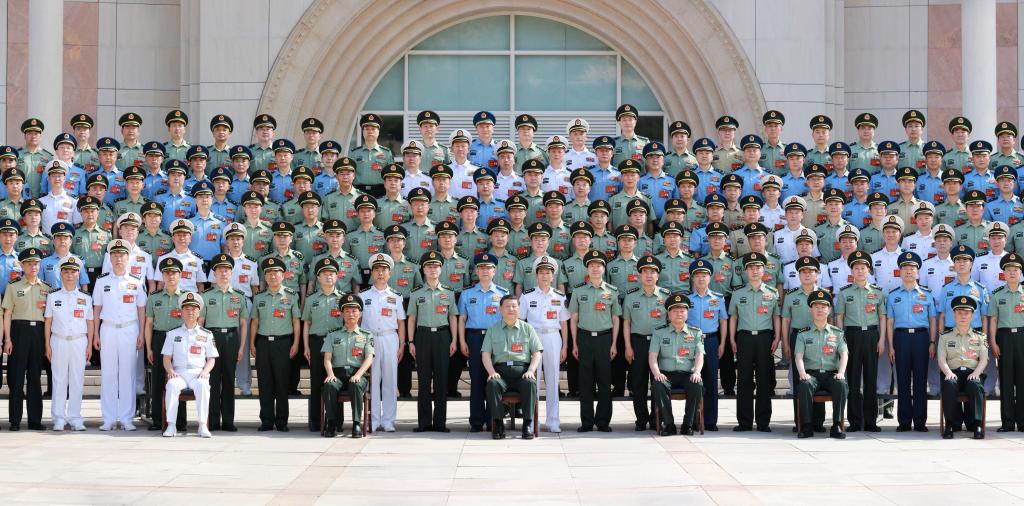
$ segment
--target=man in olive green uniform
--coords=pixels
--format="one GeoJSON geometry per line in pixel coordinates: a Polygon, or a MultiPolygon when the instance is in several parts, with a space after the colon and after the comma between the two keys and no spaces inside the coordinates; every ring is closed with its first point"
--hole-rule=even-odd
{"type": "Polygon", "coordinates": [[[971,153],[968,148],[969,138],[972,128],[971,122],[966,118],[962,116],[958,116],[951,119],[948,125],[948,130],[953,138],[954,144],[943,157],[943,167],[946,169],[954,168],[966,173],[972,170],[971,153]]]}
{"type": "Polygon", "coordinates": [[[877,146],[874,140],[874,135],[879,123],[878,118],[874,115],[870,113],[864,113],[857,116],[854,123],[858,136],[858,141],[850,146],[851,150],[848,168],[850,170],[858,168],[868,171],[871,175],[879,171],[879,163],[877,146]]]}
{"type": "Polygon", "coordinates": [[[86,114],[77,114],[71,118],[70,123],[75,135],[77,142],[73,162],[84,169],[87,174],[99,167],[98,152],[90,143],[91,131],[95,124],[93,118],[86,114]]]}
{"type": "Polygon", "coordinates": [[[169,112],[165,117],[165,125],[171,138],[163,144],[167,159],[175,159],[184,161],[191,146],[184,138],[189,119],[186,113],[178,109],[169,112]]]}
{"type": "Polygon", "coordinates": [[[418,381],[418,425],[413,432],[437,431],[450,432],[446,425],[446,412],[449,359],[456,351],[456,340],[458,310],[456,293],[441,283],[441,271],[444,260],[440,253],[431,250],[421,257],[420,263],[424,284],[410,295],[407,314],[408,336],[413,336],[408,351],[416,361],[418,381]]]}
{"type": "MultiPolygon", "coordinates": [[[[436,136],[440,121],[440,117],[434,111],[428,110],[423,110],[417,116],[417,122],[422,139],[422,145],[420,165],[420,170],[424,173],[429,173],[430,169],[435,166],[450,163],[450,155],[448,147],[442,145],[436,140],[436,136]]],[[[420,258],[416,256],[413,258],[420,258]]]]}
{"type": "Polygon", "coordinates": [[[782,176],[787,172],[786,167],[785,143],[781,142],[782,128],[785,122],[785,117],[782,112],[775,110],[769,110],[764,113],[762,117],[762,122],[764,129],[765,139],[764,146],[761,151],[761,157],[758,164],[770,173],[778,176],[782,176]]]}
{"type": "Polygon", "coordinates": [[[228,138],[233,130],[233,121],[229,116],[222,114],[218,114],[213,117],[210,122],[210,129],[213,135],[214,143],[208,147],[208,159],[207,172],[209,173],[218,168],[232,169],[230,151],[231,147],[228,142],[228,138]]]}
{"type": "Polygon", "coordinates": [[[779,319],[779,295],[777,289],[761,282],[767,259],[762,254],[752,252],[744,256],[743,260],[748,280],[746,285],[732,293],[729,305],[729,331],[731,346],[736,350],[738,379],[737,388],[737,425],[733,431],[751,431],[756,420],[757,430],[761,432],[770,432],[769,424],[772,412],[771,401],[775,384],[773,355],[781,340],[781,327],[779,319]],[[757,389],[755,394],[755,380],[757,389]]]}
{"type": "Polygon", "coordinates": [[[638,161],[642,160],[642,151],[644,146],[650,142],[650,139],[636,134],[635,129],[638,119],[638,111],[632,104],[621,104],[616,111],[616,119],[621,134],[614,138],[615,144],[613,159],[612,164],[616,166],[625,159],[632,159],[638,161]]]}
{"type": "Polygon", "coordinates": [[[140,115],[132,112],[122,114],[118,120],[118,124],[121,130],[122,138],[121,146],[118,153],[118,159],[115,166],[122,171],[129,166],[137,166],[142,167],[145,161],[145,157],[142,148],[142,144],[139,140],[139,132],[141,128],[142,119],[140,115]]]}
{"type": "Polygon", "coordinates": [[[624,351],[625,361],[629,363],[630,390],[635,416],[635,431],[642,431],[653,425],[648,408],[648,383],[652,372],[649,368],[649,361],[645,359],[652,348],[652,334],[666,323],[665,303],[670,294],[668,290],[657,285],[662,268],[661,261],[650,255],[640,258],[635,267],[639,272],[641,286],[625,296],[622,306],[622,315],[623,325],[621,341],[625,342],[624,351]]]}
{"type": "Polygon", "coordinates": [[[691,135],[691,130],[688,124],[682,121],[675,121],[669,125],[668,134],[671,141],[671,148],[665,156],[664,167],[665,173],[675,178],[684,170],[692,170],[697,167],[697,162],[696,158],[689,148],[689,139],[691,135]]]}
{"type": "Polygon", "coordinates": [[[23,400],[27,401],[28,430],[45,430],[42,421],[43,398],[41,382],[45,347],[44,312],[47,296],[53,289],[38,277],[42,253],[39,249],[30,247],[18,253],[18,260],[23,270],[23,277],[7,285],[2,302],[5,336],[3,350],[8,356],[8,381],[11,394],[8,405],[10,430],[15,431],[20,430],[23,408],[23,400]]]}
{"type": "Polygon", "coordinates": [[[1024,259],[1019,253],[1008,253],[1001,258],[999,264],[1002,271],[1001,277],[1005,277],[1006,285],[997,289],[992,293],[988,308],[989,323],[988,332],[992,358],[998,360],[999,372],[1001,425],[997,432],[1024,431],[1024,375],[1017,373],[1018,369],[1024,368],[1024,297],[1024,286],[1021,282],[1021,274],[1024,267],[1024,259]]]}
{"type": "Polygon", "coordinates": [[[716,120],[715,126],[718,133],[719,141],[719,145],[714,151],[712,166],[723,176],[731,173],[742,165],[742,150],[734,143],[737,128],[738,130],[738,122],[734,117],[728,116],[722,116],[716,120]]]}
{"type": "Polygon", "coordinates": [[[504,295],[498,304],[503,319],[487,328],[481,348],[481,359],[487,374],[486,392],[488,409],[494,425],[493,439],[503,439],[505,435],[504,425],[505,407],[501,397],[510,390],[518,392],[521,397],[520,405],[523,413],[522,439],[534,439],[533,420],[539,414],[534,411],[538,397],[538,385],[536,371],[540,364],[543,348],[540,338],[535,329],[520,318],[518,299],[513,295],[504,295]]]}
{"type": "Polygon", "coordinates": [[[88,275],[91,287],[100,274],[105,251],[103,246],[112,239],[109,232],[103,229],[96,221],[101,203],[97,198],[90,196],[86,196],[78,198],[77,207],[83,218],[83,223],[77,228],[73,241],[72,252],[82,259],[88,275]]]}
{"type": "Polygon", "coordinates": [[[990,167],[998,167],[1002,165],[1008,165],[1015,169],[1024,164],[1024,154],[1016,150],[1015,145],[1018,132],[1016,125],[1010,122],[1003,121],[997,124],[994,131],[997,141],[997,150],[991,155],[990,162],[990,167]]]}
{"type": "Polygon", "coordinates": [[[954,229],[955,237],[955,243],[967,246],[973,249],[977,256],[988,254],[988,230],[990,222],[984,219],[984,208],[986,201],[985,194],[978,190],[970,190],[964,193],[963,199],[966,209],[967,221],[954,229]]]}
{"type": "Polygon", "coordinates": [[[579,373],[581,425],[577,432],[591,432],[595,425],[600,432],[611,432],[610,423],[612,414],[611,377],[611,362],[617,354],[616,345],[620,329],[621,308],[617,288],[603,281],[606,261],[604,255],[592,249],[583,257],[590,281],[586,285],[574,289],[569,308],[571,314],[570,329],[573,339],[573,354],[579,361],[579,373]],[[596,413],[593,402],[595,385],[598,393],[596,413]]]}
{"type": "Polygon", "coordinates": [[[907,140],[900,143],[900,151],[899,166],[908,166],[913,167],[918,170],[923,171],[925,166],[925,156],[923,152],[923,148],[924,142],[922,137],[925,124],[925,117],[920,111],[914,110],[909,110],[902,116],[902,122],[907,136],[907,140]]]}
{"type": "Polygon", "coordinates": [[[850,433],[863,429],[868,432],[881,432],[876,423],[878,410],[876,382],[878,370],[878,355],[884,348],[885,337],[879,331],[886,328],[886,295],[880,287],[868,282],[871,271],[872,258],[862,251],[853,251],[846,260],[853,280],[840,290],[836,298],[836,323],[843,331],[849,350],[847,373],[850,394],[848,404],[850,433]]]}
{"type": "Polygon", "coordinates": [[[212,272],[209,277],[215,281],[213,287],[203,293],[203,327],[209,330],[214,336],[214,342],[219,354],[210,375],[211,394],[208,426],[210,430],[223,430],[236,433],[237,429],[234,423],[235,407],[235,388],[236,366],[242,360],[248,360],[241,343],[248,339],[248,330],[250,317],[248,303],[243,293],[232,285],[232,277],[235,261],[230,254],[221,254],[214,256],[210,263],[212,272]]]}
{"type": "Polygon", "coordinates": [[[845,434],[842,426],[843,414],[847,400],[848,386],[845,377],[845,373],[848,357],[847,345],[841,329],[828,323],[832,305],[831,295],[823,290],[818,290],[807,296],[807,304],[811,307],[812,321],[811,327],[798,335],[794,349],[794,360],[799,376],[800,382],[797,388],[800,406],[799,438],[813,437],[814,431],[811,421],[811,415],[814,395],[821,389],[832,393],[833,423],[830,432],[830,438],[845,439],[845,434]]]}
{"type": "Polygon", "coordinates": [[[964,180],[963,174],[957,169],[944,169],[941,173],[943,188],[946,197],[944,201],[935,205],[935,224],[945,224],[954,228],[965,223],[967,218],[965,203],[960,198],[960,194],[964,180]]]}
{"type": "MultiPolygon", "coordinates": [[[[165,339],[168,332],[182,326],[183,322],[179,298],[182,293],[179,283],[183,265],[177,258],[167,257],[157,265],[162,274],[164,286],[162,290],[147,297],[145,313],[146,319],[145,331],[146,357],[151,367],[150,397],[151,417],[150,431],[162,430],[165,418],[163,406],[166,383],[166,374],[160,352],[163,348],[165,339]]],[[[179,432],[184,432],[186,423],[185,404],[179,404],[176,427],[179,432]]]]}
{"type": "Polygon", "coordinates": [[[298,292],[283,285],[284,274],[289,268],[281,258],[270,256],[259,262],[268,289],[254,297],[250,333],[250,349],[255,356],[259,391],[261,432],[276,429],[282,432],[288,432],[288,384],[290,359],[298,353],[300,336],[299,325],[301,305],[298,292]]]}
{"type": "Polygon", "coordinates": [[[702,399],[704,387],[701,375],[704,359],[704,334],[699,328],[688,325],[687,320],[691,303],[687,295],[675,294],[666,299],[663,304],[669,315],[669,324],[659,326],[651,337],[652,341],[647,357],[647,362],[654,379],[652,386],[652,394],[661,416],[662,427],[657,428],[662,436],[675,435],[676,431],[670,395],[673,389],[683,389],[686,393],[686,403],[683,422],[679,428],[679,433],[689,436],[694,434],[693,428],[698,405],[702,399]]]}
{"type": "Polygon", "coordinates": [[[390,149],[377,143],[383,120],[378,115],[371,113],[362,115],[359,122],[362,132],[363,143],[350,152],[349,157],[354,160],[356,165],[355,176],[355,185],[357,189],[378,198],[384,195],[383,180],[381,176],[382,169],[387,165],[394,162],[394,157],[390,149]]]}
{"type": "Polygon", "coordinates": [[[265,170],[272,171],[276,169],[276,164],[274,159],[273,140],[277,124],[276,120],[273,116],[266,114],[259,114],[254,118],[253,125],[257,142],[249,146],[253,156],[250,166],[250,174],[258,170],[265,170]]]}
{"type": "Polygon", "coordinates": [[[952,440],[954,430],[963,421],[974,432],[973,439],[984,439],[984,429],[981,424],[984,407],[984,373],[989,361],[988,343],[984,334],[971,328],[971,322],[978,305],[976,300],[969,296],[960,296],[953,299],[951,304],[954,312],[955,328],[941,335],[936,345],[936,358],[940,372],[943,376],[942,389],[942,408],[946,423],[942,438],[952,440]],[[967,397],[966,409],[957,399],[959,393],[966,393],[967,397]]]}
{"type": "Polygon", "coordinates": [[[309,117],[302,121],[302,131],[305,142],[305,146],[294,154],[294,163],[310,168],[314,173],[319,174],[321,170],[321,156],[319,150],[320,141],[324,130],[324,125],[320,120],[314,117],[309,117]]]}
{"type": "Polygon", "coordinates": [[[321,349],[324,359],[324,367],[328,371],[323,388],[323,399],[325,410],[325,437],[335,437],[337,429],[343,422],[343,414],[338,409],[337,397],[342,392],[347,392],[352,400],[351,404],[352,416],[352,438],[360,438],[365,436],[365,430],[362,426],[363,398],[368,385],[366,374],[372,364],[374,355],[373,338],[371,333],[359,327],[363,306],[362,300],[357,296],[346,293],[339,301],[338,305],[342,311],[344,320],[344,327],[328,334],[321,349]]]}
{"type": "Polygon", "coordinates": [[[43,122],[35,118],[29,118],[22,123],[21,130],[24,135],[26,142],[25,146],[18,151],[17,167],[24,174],[26,187],[32,196],[41,197],[40,187],[46,164],[54,157],[53,153],[41,147],[41,137],[44,127],[43,122]]]}
{"type": "MultiPolygon", "coordinates": [[[[785,292],[781,313],[784,353],[785,359],[792,359],[792,351],[795,347],[797,336],[811,327],[812,319],[808,298],[817,291],[821,289],[817,282],[820,271],[820,264],[816,258],[808,256],[803,256],[795,262],[795,268],[800,279],[800,285],[785,292]]],[[[794,417],[797,412],[798,402],[796,385],[799,378],[795,360],[790,363],[788,380],[791,386],[790,394],[794,395],[794,417]]],[[[814,406],[812,429],[824,432],[823,426],[825,414],[824,406],[819,404],[814,406]]],[[[801,424],[797,420],[796,427],[801,424]]]]}
{"type": "MultiPolygon", "coordinates": [[[[312,273],[317,282],[317,290],[306,298],[302,311],[302,326],[303,354],[309,365],[310,391],[308,403],[308,425],[311,432],[320,431],[320,404],[327,370],[322,353],[326,335],[344,326],[343,311],[339,305],[346,292],[339,290],[337,282],[339,266],[335,260],[329,257],[322,257],[312,267],[312,273]]],[[[293,372],[296,365],[293,359],[293,372]]],[[[350,283],[346,289],[351,289],[350,283]]]]}
{"type": "Polygon", "coordinates": [[[514,169],[522,176],[521,170],[525,163],[530,160],[536,160],[541,163],[541,171],[548,161],[546,151],[542,149],[532,141],[538,127],[537,120],[532,116],[528,114],[521,114],[515,118],[514,125],[518,135],[517,150],[515,154],[515,158],[514,169]]]}

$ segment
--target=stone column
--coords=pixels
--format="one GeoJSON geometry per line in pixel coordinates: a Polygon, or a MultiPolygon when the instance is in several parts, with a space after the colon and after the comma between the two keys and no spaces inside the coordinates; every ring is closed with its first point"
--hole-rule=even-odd
{"type": "Polygon", "coordinates": [[[38,117],[47,128],[41,145],[47,146],[52,138],[63,129],[64,120],[62,111],[63,99],[63,0],[33,0],[29,3],[29,30],[27,82],[27,112],[30,117],[38,117]]]}
{"type": "Polygon", "coordinates": [[[993,140],[993,128],[997,120],[996,25],[996,0],[964,0],[961,7],[962,39],[962,79],[963,113],[973,124],[975,134],[971,137],[993,140]]]}

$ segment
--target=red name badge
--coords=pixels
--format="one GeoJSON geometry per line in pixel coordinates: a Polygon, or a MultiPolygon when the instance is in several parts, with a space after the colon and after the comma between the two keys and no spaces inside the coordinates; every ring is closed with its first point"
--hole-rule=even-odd
{"type": "Polygon", "coordinates": [[[420,244],[421,248],[428,249],[432,247],[432,241],[429,239],[423,239],[420,244]]]}
{"type": "Polygon", "coordinates": [[[922,313],[924,310],[924,306],[920,304],[914,304],[912,307],[912,312],[915,313],[922,313]]]}
{"type": "Polygon", "coordinates": [[[340,317],[342,316],[341,311],[339,308],[331,308],[330,312],[330,316],[335,318],[340,317]]]}
{"type": "Polygon", "coordinates": [[[380,250],[380,246],[378,245],[368,245],[368,250],[370,254],[375,254],[379,252],[380,250]]]}
{"type": "Polygon", "coordinates": [[[176,215],[174,216],[178,218],[182,218],[186,217],[186,211],[183,209],[177,209],[174,214],[176,215]]]}
{"type": "Polygon", "coordinates": [[[690,352],[690,349],[685,347],[679,347],[677,351],[677,356],[681,357],[685,357],[689,356],[690,352]]]}
{"type": "Polygon", "coordinates": [[[627,282],[634,283],[638,281],[638,274],[634,274],[630,273],[632,274],[627,274],[627,282]]]}
{"type": "Polygon", "coordinates": [[[602,312],[606,310],[607,306],[606,304],[601,302],[598,302],[594,304],[594,309],[597,311],[602,311],[602,312]]]}
{"type": "Polygon", "coordinates": [[[58,210],[57,215],[58,220],[66,220],[68,217],[68,213],[65,211],[59,211],[58,210]]]}
{"type": "Polygon", "coordinates": [[[84,310],[82,309],[75,309],[73,312],[73,316],[76,318],[84,318],[84,310]]]}
{"type": "Polygon", "coordinates": [[[138,276],[141,272],[141,266],[134,265],[130,267],[130,272],[134,275],[138,276]]]}
{"type": "Polygon", "coordinates": [[[135,299],[135,295],[129,294],[127,294],[122,296],[123,303],[134,303],[135,299]]]}
{"type": "Polygon", "coordinates": [[[555,320],[557,317],[557,311],[547,311],[546,314],[546,319],[551,320],[555,320]]]}
{"type": "Polygon", "coordinates": [[[449,275],[449,279],[451,283],[456,283],[460,282],[461,274],[457,273],[453,273],[449,275]]]}
{"type": "Polygon", "coordinates": [[[511,347],[511,351],[514,353],[520,353],[522,352],[524,348],[522,343],[512,343],[511,347]]]}
{"type": "Polygon", "coordinates": [[[448,309],[446,305],[437,305],[435,308],[435,312],[438,314],[447,314],[448,310],[448,309]]]}
{"type": "Polygon", "coordinates": [[[649,314],[651,318],[657,319],[661,318],[662,314],[661,315],[661,310],[657,309],[652,309],[649,314]]]}
{"type": "Polygon", "coordinates": [[[1024,304],[1017,304],[1016,306],[1015,304],[1014,311],[1016,313],[1020,313],[1024,312],[1024,304]]]}
{"type": "Polygon", "coordinates": [[[294,279],[295,275],[295,273],[290,271],[286,271],[288,272],[285,272],[284,277],[286,280],[290,280],[294,279]]]}
{"type": "Polygon", "coordinates": [[[711,310],[705,310],[703,313],[703,317],[706,319],[713,319],[715,316],[715,311],[711,310]]]}
{"type": "Polygon", "coordinates": [[[900,270],[898,269],[894,269],[893,274],[894,277],[900,277],[900,270]]]}
{"type": "Polygon", "coordinates": [[[986,241],[978,241],[977,245],[978,249],[983,250],[987,250],[988,246],[988,242],[986,241]]]}
{"type": "Polygon", "coordinates": [[[489,315],[492,315],[497,314],[497,307],[495,306],[486,306],[485,309],[485,313],[489,315]]]}
{"type": "Polygon", "coordinates": [[[714,279],[716,281],[721,282],[725,280],[725,274],[720,272],[715,274],[714,279]]]}
{"type": "Polygon", "coordinates": [[[735,170],[741,167],[741,164],[739,163],[732,163],[731,166],[732,169],[735,170]]]}
{"type": "Polygon", "coordinates": [[[872,313],[876,312],[876,305],[874,304],[866,304],[864,308],[865,309],[865,313],[872,313]]]}
{"type": "Polygon", "coordinates": [[[758,306],[757,309],[758,314],[762,314],[763,315],[768,313],[768,308],[769,307],[761,305],[763,306],[758,306]]]}
{"type": "Polygon", "coordinates": [[[381,309],[381,315],[385,317],[391,317],[393,312],[392,308],[385,307],[381,309]]]}
{"type": "Polygon", "coordinates": [[[97,251],[101,249],[102,247],[102,245],[98,242],[93,242],[90,247],[92,250],[97,251]]]}
{"type": "Polygon", "coordinates": [[[680,272],[678,278],[679,276],[679,280],[684,282],[688,280],[688,273],[686,272],[680,272]]]}
{"type": "Polygon", "coordinates": [[[348,218],[352,218],[356,217],[357,214],[355,210],[354,209],[350,209],[346,211],[346,217],[348,218]]]}
{"type": "Polygon", "coordinates": [[[825,344],[822,348],[822,353],[825,355],[830,356],[834,354],[835,352],[835,346],[825,344]]]}
{"type": "Polygon", "coordinates": [[[195,355],[199,355],[202,351],[202,347],[198,345],[190,345],[189,350],[190,354],[195,355]]]}
{"type": "Polygon", "coordinates": [[[785,161],[783,160],[775,160],[774,165],[776,166],[774,167],[780,168],[784,167],[785,163],[785,161]]]}
{"type": "Polygon", "coordinates": [[[409,280],[406,278],[401,278],[397,280],[397,286],[401,287],[405,287],[409,285],[409,280]]]}
{"type": "Polygon", "coordinates": [[[916,167],[919,168],[924,168],[925,166],[925,161],[923,160],[917,160],[916,163],[916,167]]]}
{"type": "Polygon", "coordinates": [[[214,233],[207,233],[206,236],[206,241],[215,241],[217,237],[218,236],[214,233]]]}
{"type": "Polygon", "coordinates": [[[275,309],[273,312],[273,317],[276,318],[284,318],[285,316],[285,310],[283,309],[275,309]]]}
{"type": "Polygon", "coordinates": [[[182,313],[181,309],[175,308],[171,309],[169,314],[171,318],[181,318],[182,314],[182,313]]]}
{"type": "Polygon", "coordinates": [[[227,312],[227,316],[231,318],[238,317],[239,315],[239,310],[237,309],[228,309],[227,312]]]}
{"type": "Polygon", "coordinates": [[[249,277],[249,275],[240,275],[239,278],[239,282],[244,284],[247,283],[248,283],[249,277]]]}
{"type": "Polygon", "coordinates": [[[1004,281],[1006,280],[1005,275],[1005,273],[1001,272],[1000,272],[998,276],[998,278],[1000,281],[1004,281]]]}
{"type": "Polygon", "coordinates": [[[351,356],[354,357],[361,357],[363,354],[363,348],[352,348],[351,351],[351,356]]]}
{"type": "Polygon", "coordinates": [[[40,310],[44,310],[46,305],[46,300],[44,299],[42,300],[37,301],[37,306],[40,310]]]}
{"type": "Polygon", "coordinates": [[[560,253],[564,251],[566,245],[564,244],[559,243],[555,243],[553,248],[555,252],[560,253]]]}

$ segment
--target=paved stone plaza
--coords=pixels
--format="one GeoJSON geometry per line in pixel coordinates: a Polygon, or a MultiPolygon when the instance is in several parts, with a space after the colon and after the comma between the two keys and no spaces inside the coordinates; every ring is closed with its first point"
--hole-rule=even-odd
{"type": "MultiPolygon", "coordinates": [[[[306,420],[292,415],[291,433],[257,433],[251,421],[234,434],[219,432],[210,440],[196,438],[193,424],[188,435],[169,440],[149,431],[104,433],[98,431],[99,402],[86,400],[88,433],[0,432],[0,496],[5,504],[186,504],[398,504],[674,504],[796,505],[801,504],[1024,504],[1024,433],[1004,437],[996,433],[998,405],[990,401],[988,438],[977,442],[961,434],[953,441],[942,441],[937,430],[937,401],[930,402],[930,433],[896,433],[890,419],[879,434],[855,433],[843,442],[821,437],[799,441],[790,431],[791,415],[788,401],[776,401],[773,434],[731,432],[734,401],[722,404],[723,431],[702,436],[664,438],[633,432],[631,403],[615,402],[614,433],[576,434],[576,402],[562,404],[564,434],[557,436],[544,432],[532,442],[516,438],[492,442],[487,434],[468,434],[466,401],[449,403],[450,434],[413,435],[415,403],[399,403],[399,432],[355,440],[344,437],[329,440],[304,431],[306,420]]],[[[256,420],[258,401],[246,399],[240,402],[239,420],[256,420]]],[[[291,400],[292,413],[305,412],[305,400],[291,400]]],[[[0,413],[6,413],[7,400],[0,401],[0,413]]]]}

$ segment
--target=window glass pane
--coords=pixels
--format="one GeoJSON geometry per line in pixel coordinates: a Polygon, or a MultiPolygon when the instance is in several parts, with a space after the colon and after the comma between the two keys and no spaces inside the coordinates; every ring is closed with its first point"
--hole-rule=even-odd
{"type": "Polygon", "coordinates": [[[415,50],[509,50],[510,21],[508,16],[496,16],[473,20],[450,27],[431,36],[416,46],[415,50]]]}
{"type": "Polygon", "coordinates": [[[613,110],[617,107],[615,103],[615,75],[616,65],[614,56],[521,56],[516,58],[516,109],[521,110],[544,111],[584,111],[613,110]]]}
{"type": "Polygon", "coordinates": [[[525,16],[516,16],[516,48],[520,50],[610,50],[607,46],[597,39],[586,33],[573,27],[554,21],[542,18],[525,16]]]}
{"type": "Polygon", "coordinates": [[[412,55],[409,59],[409,110],[429,109],[438,110],[509,110],[509,64],[507,56],[434,56],[412,55]]]}
{"type": "Polygon", "coordinates": [[[392,66],[377,85],[364,106],[364,109],[371,110],[402,110],[404,107],[403,101],[404,89],[403,60],[400,59],[396,64],[392,66]]]}
{"type": "Polygon", "coordinates": [[[621,85],[622,89],[622,98],[623,102],[632,104],[640,110],[642,115],[644,111],[660,111],[661,109],[657,100],[643,79],[631,64],[629,64],[623,57],[622,62],[622,81],[621,85]]]}
{"type": "Polygon", "coordinates": [[[645,114],[645,109],[641,109],[641,115],[635,127],[635,131],[638,135],[646,137],[652,140],[656,140],[660,141],[664,135],[664,121],[663,116],[659,115],[655,116],[653,115],[645,114]]]}

